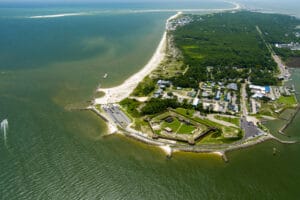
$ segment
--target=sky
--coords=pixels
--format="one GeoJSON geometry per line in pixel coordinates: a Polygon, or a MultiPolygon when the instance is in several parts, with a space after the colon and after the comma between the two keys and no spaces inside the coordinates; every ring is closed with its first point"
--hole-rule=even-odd
{"type": "MultiPolygon", "coordinates": [[[[58,2],[62,3],[83,2],[81,3],[88,2],[173,2],[171,1],[176,2],[174,1],[181,2],[201,2],[201,0],[0,0],[0,2],[4,2],[11,3],[16,2],[14,3],[21,2],[37,2],[41,3],[46,2],[58,2]]],[[[276,2],[276,0],[237,0],[236,1],[245,2],[257,1],[266,2],[276,2]]],[[[296,2],[300,0],[290,0],[288,1],[292,1],[296,2]]],[[[236,0],[229,0],[230,1],[234,1],[236,0]]],[[[217,0],[220,1],[222,0],[217,0]]],[[[213,1],[215,0],[211,0],[213,1]]],[[[223,0],[225,1],[227,0],[223,0]]]]}
{"type": "MultiPolygon", "coordinates": [[[[40,2],[38,3],[47,2],[56,2],[65,3],[80,2],[84,3],[85,2],[161,2],[163,1],[168,2],[175,1],[177,0],[1,0],[0,1],[1,2],[40,2]]],[[[190,1],[202,1],[200,0],[187,0],[190,1]]],[[[181,0],[182,1],[184,2],[186,0],[181,0]]],[[[179,1],[181,1],[179,0],[176,1],[179,1]]]]}
{"type": "MultiPolygon", "coordinates": [[[[90,3],[113,2],[118,2],[122,3],[133,2],[161,2],[159,3],[166,2],[183,2],[181,3],[188,2],[200,2],[204,0],[0,0],[0,3],[27,3],[25,2],[32,3],[69,3],[67,4],[74,3],[90,3]]],[[[225,1],[238,2],[245,3],[254,2],[258,2],[263,3],[261,2],[270,3],[275,3],[275,4],[281,1],[285,2],[289,4],[298,4],[299,2],[299,0],[222,0],[225,1]]],[[[223,1],[221,0],[211,0],[212,1],[223,1]]],[[[205,1],[209,1],[209,0],[205,0],[205,1]]]]}
{"type": "MultiPolygon", "coordinates": [[[[201,0],[0,0],[0,2],[12,3],[23,2],[36,2],[40,3],[49,2],[69,3],[73,3],[72,2],[76,3],[81,2],[81,3],[94,2],[125,2],[123,3],[130,2],[201,2],[201,0]]],[[[220,1],[222,0],[218,0],[216,1],[220,1]]],[[[213,1],[215,0],[211,0],[213,1]]]]}

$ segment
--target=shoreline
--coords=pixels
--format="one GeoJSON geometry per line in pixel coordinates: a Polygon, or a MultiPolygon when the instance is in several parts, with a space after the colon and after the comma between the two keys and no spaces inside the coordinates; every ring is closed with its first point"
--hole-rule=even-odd
{"type": "Polygon", "coordinates": [[[243,149],[257,145],[266,141],[272,140],[282,144],[294,144],[298,141],[285,141],[278,138],[269,133],[267,135],[259,136],[258,138],[247,140],[242,141],[235,144],[228,144],[219,145],[215,144],[209,147],[206,145],[185,146],[180,144],[172,143],[163,141],[159,139],[154,139],[147,137],[141,133],[137,131],[133,133],[128,130],[122,130],[124,131],[119,131],[112,134],[103,135],[106,136],[115,135],[123,136],[126,138],[130,138],[148,145],[154,146],[159,148],[168,158],[172,157],[174,153],[178,152],[199,153],[212,154],[218,156],[223,159],[224,162],[228,162],[227,153],[234,151],[243,149]]]}
{"type": "MultiPolygon", "coordinates": [[[[166,50],[167,40],[167,30],[165,30],[158,46],[152,57],[144,67],[136,73],[131,76],[120,85],[115,87],[107,88],[98,88],[97,91],[99,92],[103,92],[106,94],[102,97],[94,99],[94,105],[115,103],[119,102],[130,95],[140,82],[155,69],[156,69],[163,60],[165,57],[166,53],[165,48],[166,50]]],[[[171,20],[176,18],[182,14],[181,12],[177,12],[176,14],[167,19],[166,24],[171,20]]]]}

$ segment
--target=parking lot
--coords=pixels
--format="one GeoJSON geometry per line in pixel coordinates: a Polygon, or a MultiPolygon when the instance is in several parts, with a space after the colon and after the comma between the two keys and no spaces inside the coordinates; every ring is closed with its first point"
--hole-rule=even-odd
{"type": "Polygon", "coordinates": [[[241,121],[241,127],[244,131],[245,132],[244,139],[247,139],[252,137],[252,138],[263,134],[263,132],[259,129],[258,128],[253,122],[249,122],[244,118],[242,118],[241,121]]]}
{"type": "Polygon", "coordinates": [[[103,109],[107,114],[112,121],[118,125],[124,128],[128,126],[131,122],[131,121],[121,109],[116,105],[110,104],[112,105],[106,105],[102,106],[103,109]]]}

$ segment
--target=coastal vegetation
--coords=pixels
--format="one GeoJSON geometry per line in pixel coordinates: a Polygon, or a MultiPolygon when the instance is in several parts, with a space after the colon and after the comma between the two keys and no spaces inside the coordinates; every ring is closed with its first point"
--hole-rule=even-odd
{"type": "Polygon", "coordinates": [[[171,33],[174,37],[174,41],[183,54],[185,64],[190,66],[186,74],[173,79],[175,85],[193,87],[197,87],[198,82],[212,80],[217,81],[240,78],[242,79],[249,76],[254,84],[274,84],[278,83],[274,75],[277,71],[276,63],[273,60],[269,51],[260,37],[255,27],[263,20],[264,16],[256,17],[253,21],[251,17],[257,14],[246,12],[240,12],[238,13],[223,13],[201,16],[193,16],[193,22],[185,26],[179,28],[171,33]]]}
{"type": "Polygon", "coordinates": [[[146,96],[150,94],[150,93],[154,91],[156,83],[155,80],[152,79],[147,76],[143,81],[139,83],[137,87],[135,88],[132,94],[134,96],[146,96]]]}

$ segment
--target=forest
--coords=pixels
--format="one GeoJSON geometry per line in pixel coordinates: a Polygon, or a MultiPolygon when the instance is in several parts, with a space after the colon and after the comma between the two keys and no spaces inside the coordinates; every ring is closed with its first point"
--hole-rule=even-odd
{"type": "Polygon", "coordinates": [[[292,36],[295,31],[296,25],[300,23],[296,18],[284,15],[255,13],[246,11],[235,13],[222,13],[206,15],[191,15],[193,21],[189,24],[170,32],[174,37],[174,42],[177,48],[181,50],[185,64],[190,67],[186,74],[172,78],[173,83],[178,86],[185,87],[192,87],[196,88],[199,82],[211,80],[216,81],[249,77],[252,83],[260,85],[275,85],[278,83],[275,75],[277,72],[277,65],[273,60],[269,51],[256,28],[257,26],[262,30],[266,41],[272,45],[276,42],[282,43],[298,39],[292,36]],[[208,73],[207,68],[212,67],[213,73],[208,73]]]}

